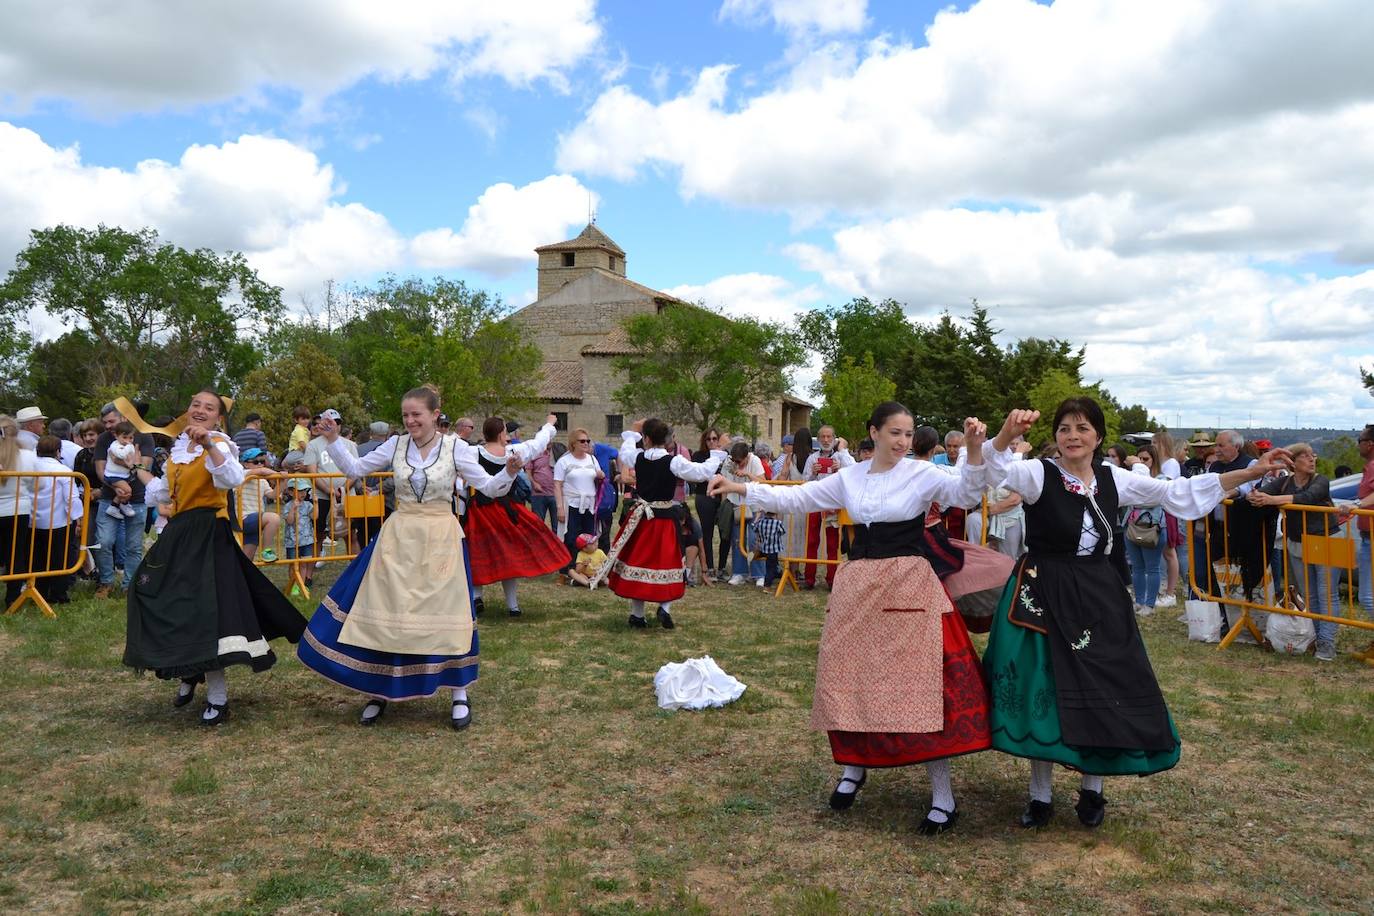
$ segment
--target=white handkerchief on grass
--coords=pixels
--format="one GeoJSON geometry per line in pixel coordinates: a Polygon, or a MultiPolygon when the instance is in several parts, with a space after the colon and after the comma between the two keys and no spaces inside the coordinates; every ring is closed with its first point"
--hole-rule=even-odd
{"type": "Polygon", "coordinates": [[[710,656],[689,659],[684,662],[665,664],[655,675],[654,681],[659,707],[667,709],[719,707],[738,699],[746,689],[746,685],[724,672],[710,656]]]}

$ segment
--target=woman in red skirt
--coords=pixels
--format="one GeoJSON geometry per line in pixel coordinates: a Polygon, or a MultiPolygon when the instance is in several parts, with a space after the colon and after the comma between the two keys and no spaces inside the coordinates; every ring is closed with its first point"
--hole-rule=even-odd
{"type": "Polygon", "coordinates": [[[634,469],[637,498],[614,543],[605,565],[591,583],[593,589],[604,576],[612,592],[631,601],[631,612],[627,623],[634,628],[646,628],[645,602],[658,603],[657,618],[663,629],[675,628],[669,606],[686,592],[680,530],[687,508],[675,498],[679,480],[690,482],[710,481],[726,454],[714,449],[706,460],[696,463],[678,454],[670,427],[661,419],[651,418],[639,421],[623,433],[620,462],[634,469]]]}
{"type": "MultiPolygon", "coordinates": [[[[470,565],[474,588],[500,581],[510,617],[521,616],[517,596],[517,580],[553,573],[567,566],[570,560],[567,549],[546,524],[510,495],[492,498],[473,489],[468,495],[465,528],[470,552],[470,565]]],[[[506,423],[501,417],[490,417],[483,424],[484,443],[478,450],[478,462],[491,474],[506,466],[508,452],[519,451],[525,462],[540,453],[548,438],[547,434],[534,442],[510,446],[506,423]]]]}
{"type": "Polygon", "coordinates": [[[933,792],[929,810],[919,829],[931,836],[951,829],[958,818],[947,758],[990,748],[986,683],[964,624],[928,560],[922,554],[926,512],[932,502],[970,508],[980,501],[986,474],[983,464],[985,426],[972,417],[964,422],[969,462],[952,475],[927,462],[907,460],[914,433],[912,414],[900,403],[885,402],[874,409],[867,429],[876,446],[873,458],[794,488],[731,483],[718,476],[711,483],[709,493],[741,493],[752,510],[799,514],[845,509],[856,523],[849,558],[839,567],[822,631],[811,725],[828,732],[834,761],[845,767],[829,804],[838,811],[851,807],[869,769],[925,763],[933,792]]]}

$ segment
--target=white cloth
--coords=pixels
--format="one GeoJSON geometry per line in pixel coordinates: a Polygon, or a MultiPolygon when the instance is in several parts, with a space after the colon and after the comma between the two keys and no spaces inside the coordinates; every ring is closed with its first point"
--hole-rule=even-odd
{"type": "Polygon", "coordinates": [[[21,449],[25,449],[31,451],[35,451],[39,437],[30,431],[22,429],[18,431],[17,440],[21,449]]]}
{"type": "Polygon", "coordinates": [[[133,459],[137,449],[135,442],[123,443],[116,441],[109,444],[104,476],[107,480],[116,479],[127,479],[130,475],[129,466],[134,463],[133,459]],[[119,463],[110,459],[119,459],[119,463]]]}
{"type": "MultiPolygon", "coordinates": [[[[0,479],[0,517],[31,514],[33,505],[35,479],[31,477],[0,479]]],[[[0,467],[0,470],[15,471],[26,474],[37,470],[37,455],[32,451],[21,447],[16,453],[16,460],[14,468],[0,467]]]]}
{"type": "MultiPolygon", "coordinates": [[[[79,489],[74,485],[75,479],[71,477],[42,477],[35,480],[31,526],[36,529],[60,529],[81,518],[84,511],[79,489]]],[[[45,472],[65,472],[70,471],[60,461],[50,458],[38,458],[34,470],[45,472]]]]}
{"type": "Polygon", "coordinates": [[[1160,470],[1165,478],[1171,480],[1176,479],[1181,476],[1181,468],[1179,463],[1175,458],[1169,457],[1165,457],[1161,462],[1160,470]]]}
{"type": "MultiPolygon", "coordinates": [[[[227,435],[216,431],[211,433],[211,445],[221,457],[218,466],[207,459],[205,465],[216,488],[222,490],[232,490],[242,485],[245,477],[245,471],[238,459],[238,448],[227,435]]],[[[192,443],[186,434],[182,433],[173,444],[169,459],[176,464],[189,464],[204,452],[204,448],[198,444],[192,443]]],[[[166,503],[169,499],[166,478],[154,478],[145,487],[145,503],[150,504],[166,503]]]]}
{"type": "Polygon", "coordinates": [[[237,492],[237,504],[240,519],[261,512],[264,504],[271,493],[272,487],[264,478],[256,475],[246,476],[244,484],[237,492]]]}
{"type": "Polygon", "coordinates": [[[746,689],[746,685],[724,672],[709,655],[697,658],[689,658],[685,662],[664,664],[655,675],[654,682],[659,708],[672,710],[684,708],[696,710],[711,707],[720,707],[738,699],[746,689]]]}
{"type": "Polygon", "coordinates": [[[554,466],[553,475],[555,482],[562,482],[565,503],[569,510],[586,511],[595,510],[598,483],[596,477],[599,465],[593,454],[589,453],[579,458],[575,457],[571,450],[558,459],[554,466]]]}
{"type": "MultiPolygon", "coordinates": [[[[709,481],[727,455],[725,451],[712,449],[708,458],[701,462],[693,462],[687,457],[677,454],[672,457],[669,466],[671,472],[680,479],[690,483],[699,483],[709,481]]],[[[643,436],[638,432],[628,429],[622,432],[622,443],[618,459],[627,466],[632,468],[642,450],[647,460],[655,460],[668,454],[666,450],[660,447],[643,450],[638,446],[643,436]]],[[[761,464],[758,473],[762,474],[761,464]]]]}
{"type": "MultiPolygon", "coordinates": [[[[955,469],[941,468],[924,461],[901,461],[885,472],[871,473],[872,459],[843,468],[837,472],[798,486],[781,487],[749,483],[746,502],[751,510],[801,514],[846,509],[857,524],[904,521],[924,516],[933,501],[942,506],[970,508],[980,504],[986,477],[985,464],[969,464],[955,469]]],[[[992,449],[989,442],[984,449],[985,456],[992,449]]]]}

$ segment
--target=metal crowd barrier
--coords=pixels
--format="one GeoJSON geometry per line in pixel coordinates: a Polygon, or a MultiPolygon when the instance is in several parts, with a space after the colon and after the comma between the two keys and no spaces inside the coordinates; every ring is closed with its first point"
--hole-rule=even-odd
{"type": "Polygon", "coordinates": [[[4,548],[0,553],[0,563],[5,571],[0,580],[4,583],[24,581],[23,589],[5,611],[5,616],[14,615],[28,602],[33,602],[46,618],[57,617],[38,582],[76,574],[84,565],[83,555],[90,518],[91,497],[85,476],[71,471],[50,471],[28,472],[0,471],[0,495],[13,498],[17,509],[26,492],[31,506],[29,515],[14,514],[0,517],[0,533],[4,548]],[[80,520],[55,528],[58,502],[56,491],[63,491],[67,503],[65,515],[70,513],[71,497],[76,494],[82,510],[80,520]],[[46,512],[39,513],[32,498],[45,490],[49,493],[46,512]],[[66,487],[58,481],[70,481],[66,487]]]}
{"type": "MultiPolygon", "coordinates": [[[[1358,600],[1357,577],[1374,577],[1374,562],[1370,568],[1357,568],[1358,543],[1357,518],[1374,518],[1374,510],[1290,504],[1279,508],[1283,527],[1276,535],[1280,546],[1264,544],[1264,573],[1247,598],[1241,591],[1239,567],[1231,553],[1232,539],[1228,512],[1219,521],[1211,516],[1188,523],[1186,546],[1190,550],[1189,587],[1202,599],[1241,611],[1219,643],[1220,650],[1230,645],[1244,629],[1262,645],[1266,640],[1251,614],[1252,610],[1332,622],[1360,629],[1374,630],[1374,620],[1366,618],[1358,600]],[[1318,595],[1308,595],[1309,572],[1314,568],[1325,583],[1328,603],[1343,613],[1333,615],[1314,610],[1318,595]],[[1291,555],[1287,531],[1290,525],[1301,526],[1300,557],[1291,555]],[[1321,515],[1325,521],[1324,534],[1308,534],[1307,521],[1310,515],[1321,515]],[[1281,576],[1275,580],[1272,559],[1276,548],[1282,557],[1281,576]],[[1300,610],[1285,603],[1293,593],[1302,596],[1306,610],[1300,610]],[[1211,567],[1207,582],[1199,584],[1198,569],[1211,567]],[[1348,596],[1341,599],[1341,572],[1348,584],[1348,596]],[[1301,565],[1301,577],[1297,582],[1291,572],[1295,565],[1301,565]],[[1201,557],[1193,548],[1200,547],[1201,557]]],[[[1229,507],[1235,503],[1228,499],[1221,505],[1229,507]]]]}
{"type": "Polygon", "coordinates": [[[352,561],[379,530],[385,515],[385,499],[381,485],[394,477],[390,472],[378,472],[360,480],[338,473],[300,473],[274,472],[269,475],[251,475],[235,492],[236,535],[247,552],[251,549],[254,564],[262,568],[287,568],[288,578],[283,590],[310,598],[310,587],[301,571],[303,566],[323,563],[352,561]],[[313,543],[307,556],[298,545],[293,558],[286,555],[286,517],[292,511],[287,496],[295,481],[308,481],[311,498],[313,543]],[[256,504],[258,512],[244,512],[244,493],[256,483],[260,488],[258,499],[249,502],[249,508],[256,504]],[[324,536],[320,537],[316,521],[321,513],[321,490],[329,508],[324,536]],[[244,523],[255,515],[256,519],[246,530],[244,523]],[[248,538],[248,529],[257,536],[253,539],[248,538]],[[270,549],[273,553],[270,559],[263,555],[270,549]],[[330,484],[322,489],[318,484],[326,481],[330,484]]]}

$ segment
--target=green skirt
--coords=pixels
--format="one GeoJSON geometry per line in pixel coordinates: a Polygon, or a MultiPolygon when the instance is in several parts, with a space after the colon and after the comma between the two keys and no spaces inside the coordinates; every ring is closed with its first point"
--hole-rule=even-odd
{"type": "Polygon", "coordinates": [[[1168,722],[1176,744],[1171,750],[1150,752],[1137,749],[1091,747],[1066,744],[1062,738],[1053,669],[1046,635],[1011,622],[1010,614],[1019,578],[1014,573],[1004,590],[993,620],[983,663],[990,691],[991,747],[1015,756],[1050,761],[1093,775],[1148,775],[1172,768],[1180,760],[1181,743],[1171,715],[1168,722]]]}

